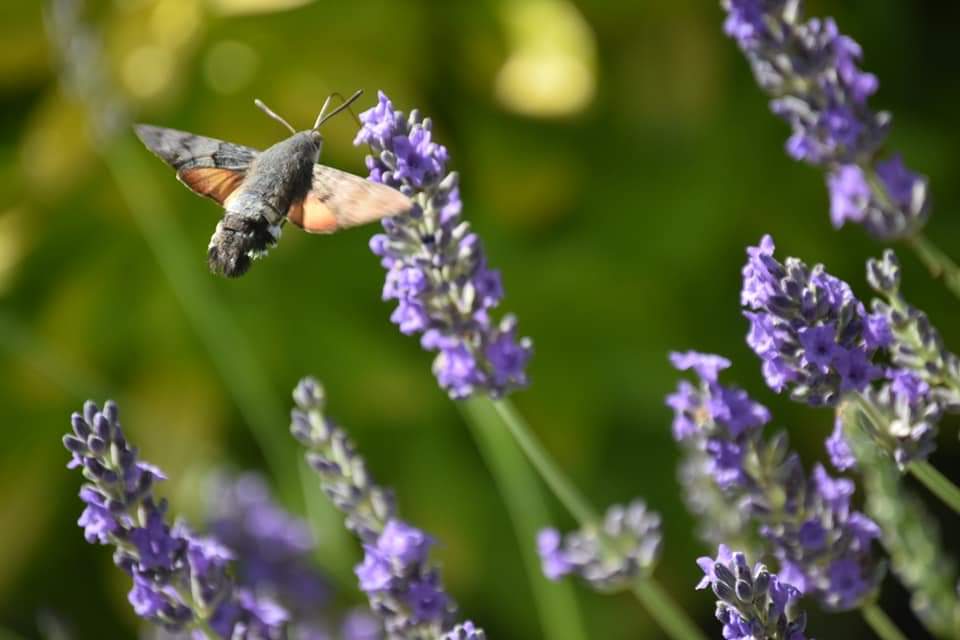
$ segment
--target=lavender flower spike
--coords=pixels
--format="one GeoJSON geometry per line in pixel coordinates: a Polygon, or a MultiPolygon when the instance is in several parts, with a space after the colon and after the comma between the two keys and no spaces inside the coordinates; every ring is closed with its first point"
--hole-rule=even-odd
{"type": "Polygon", "coordinates": [[[874,113],[866,102],[879,86],[875,75],[862,72],[857,66],[862,53],[860,46],[848,36],[841,34],[833,18],[804,20],[802,0],[722,0],[727,14],[724,28],[748,58],[758,83],[771,97],[770,109],[790,124],[792,133],[785,146],[790,157],[828,169],[831,221],[838,228],[848,220],[862,224],[873,235],[880,238],[908,237],[918,232],[929,215],[927,179],[908,170],[897,153],[878,161],[877,154],[888,133],[891,117],[887,112],[874,113]]]}
{"type": "Polygon", "coordinates": [[[732,552],[724,545],[720,545],[717,558],[701,557],[696,561],[705,574],[696,589],[703,589],[710,586],[718,599],[716,617],[723,625],[723,637],[727,640],[805,640],[806,614],[799,610],[800,591],[775,574],[771,574],[763,564],[758,563],[751,569],[743,552],[732,552]]]}
{"type": "Polygon", "coordinates": [[[887,321],[879,314],[868,314],[847,283],[827,273],[821,264],[810,268],[798,258],[787,258],[784,264],[775,259],[773,238],[766,234],[757,247],[747,248],[748,260],[743,269],[743,285],[741,301],[751,325],[747,338],[748,344],[763,361],[763,373],[768,386],[775,391],[789,390],[791,398],[813,405],[836,405],[846,391],[862,391],[873,380],[881,376],[883,371],[871,361],[875,351],[889,343],[890,333],[887,321]]]}
{"type": "MultiPolygon", "coordinates": [[[[365,554],[363,561],[355,569],[360,587],[368,596],[372,610],[382,618],[390,640],[439,640],[452,630],[457,608],[443,588],[438,568],[430,561],[429,552],[435,542],[432,536],[398,519],[392,493],[374,483],[365,463],[344,431],[324,415],[325,401],[322,387],[313,378],[303,378],[292,393],[296,406],[292,411],[291,433],[307,449],[306,460],[321,478],[322,487],[337,508],[346,515],[346,525],[362,542],[365,554]]],[[[482,633],[469,622],[462,627],[477,635],[466,637],[482,639],[482,633]]]]}
{"type": "Polygon", "coordinates": [[[543,529],[538,536],[537,546],[545,576],[554,581],[572,573],[578,575],[596,590],[606,592],[628,587],[636,578],[650,575],[659,556],[662,539],[660,514],[648,510],[645,503],[638,499],[626,506],[614,505],[607,510],[602,526],[597,529],[587,528],[562,535],[554,529],[543,529]]]}
{"type": "Polygon", "coordinates": [[[432,368],[441,387],[453,398],[464,398],[481,391],[496,397],[527,385],[525,368],[533,350],[529,339],[516,337],[516,319],[508,314],[498,324],[490,316],[504,295],[499,272],[489,268],[479,238],[462,218],[457,173],[447,172],[448,149],[432,141],[431,121],[414,110],[406,118],[381,91],[377,106],[361,114],[362,125],[354,144],[368,144],[371,152],[366,160],[371,180],[399,189],[416,203],[411,213],[383,220],[384,233],[372,237],[370,247],[387,270],[383,294],[384,300],[395,299],[398,304],[390,319],[406,334],[420,334],[423,348],[438,352],[432,368]]]}
{"type": "Polygon", "coordinates": [[[169,631],[202,630],[230,640],[271,640],[285,638],[286,611],[269,601],[257,599],[249,592],[234,586],[230,569],[233,554],[215,539],[195,536],[181,523],[169,526],[166,501],[155,499],[153,485],[166,477],[156,467],[138,459],[137,450],[128,443],[120,426],[118,407],[110,400],[101,410],[89,400],[81,413],[74,413],[71,418],[73,433],[64,437],[64,444],[73,456],[68,468],[81,468],[86,482],[79,493],[86,507],[79,521],[88,542],[115,546],[114,562],[132,578],[133,586],[129,594],[129,601],[138,615],[169,631]]]}
{"type": "MultiPolygon", "coordinates": [[[[765,440],[761,432],[771,415],[739,389],[720,385],[715,368],[702,365],[718,361],[718,357],[691,352],[671,356],[679,369],[693,369],[701,379],[698,387],[682,380],[667,402],[674,410],[674,433],[694,460],[706,459],[708,471],[700,474],[699,485],[712,478],[711,501],[703,513],[723,513],[726,533],[748,544],[759,553],[768,552],[781,562],[781,577],[802,592],[817,599],[827,610],[846,610],[861,606],[870,598],[883,575],[884,565],[873,556],[872,543],[881,533],[874,522],[850,506],[854,485],[848,480],[834,480],[818,465],[807,479],[798,455],[790,449],[784,433],[765,440]],[[761,550],[757,535],[764,543],[761,550]]],[[[705,530],[713,536],[720,531],[714,523],[705,530]]]]}

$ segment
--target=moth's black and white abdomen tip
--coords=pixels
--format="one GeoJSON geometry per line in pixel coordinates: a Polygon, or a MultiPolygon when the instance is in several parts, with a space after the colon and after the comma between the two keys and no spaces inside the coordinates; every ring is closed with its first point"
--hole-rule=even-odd
{"type": "Polygon", "coordinates": [[[268,249],[276,245],[279,232],[274,230],[263,218],[255,219],[240,215],[227,213],[217,227],[211,239],[208,249],[208,264],[211,272],[231,278],[242,276],[250,267],[254,259],[265,254],[268,249]]]}
{"type": "Polygon", "coordinates": [[[208,265],[212,273],[230,278],[240,277],[248,271],[252,261],[247,254],[242,252],[236,247],[214,244],[209,247],[208,252],[208,265]]]}

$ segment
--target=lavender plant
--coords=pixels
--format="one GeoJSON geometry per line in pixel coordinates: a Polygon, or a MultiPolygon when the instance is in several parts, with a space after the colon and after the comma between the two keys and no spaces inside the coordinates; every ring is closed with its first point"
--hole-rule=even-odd
{"type": "MultiPolygon", "coordinates": [[[[525,368],[533,349],[529,338],[517,339],[515,317],[508,315],[496,324],[490,315],[504,295],[499,273],[489,268],[479,239],[462,219],[457,173],[447,173],[448,151],[432,139],[432,122],[415,110],[405,117],[381,91],[376,106],[360,115],[362,125],[354,143],[368,145],[370,152],[366,160],[370,179],[399,189],[417,204],[411,213],[383,221],[384,232],[371,239],[371,248],[387,271],[383,297],[399,302],[390,319],[406,334],[420,334],[423,348],[439,352],[432,367],[441,388],[452,398],[464,401],[461,406],[500,480],[512,492],[523,491],[525,505],[508,498],[520,539],[529,539],[529,504],[542,502],[537,489],[528,480],[520,484],[511,481],[527,473],[506,462],[510,456],[490,429],[507,429],[550,488],[582,526],[574,541],[600,540],[605,526],[537,441],[521,417],[503,397],[527,384],[525,368]],[[483,424],[493,415],[493,424],[483,424]]],[[[697,638],[699,632],[651,579],[633,581],[633,589],[674,638],[697,638]]],[[[605,573],[618,584],[625,576],[642,577],[644,572],[629,548],[616,553],[597,543],[590,572],[605,573]]],[[[556,625],[557,608],[570,609],[555,599],[550,605],[541,604],[541,615],[554,627],[554,634],[572,634],[571,625],[556,625]]],[[[626,530],[621,530],[628,548],[631,534],[626,530]]]]}
{"type": "Polygon", "coordinates": [[[747,343],[761,359],[764,377],[769,387],[779,393],[787,388],[792,399],[814,405],[837,405],[845,392],[859,392],[884,373],[873,361],[874,352],[890,342],[889,328],[881,315],[868,315],[848,284],[828,274],[821,264],[810,268],[797,258],[787,258],[784,264],[774,259],[774,240],[767,234],[757,246],[748,248],[748,260],[743,270],[743,286],[741,297],[745,317],[751,322],[747,343]]]}
{"type": "Polygon", "coordinates": [[[524,368],[533,350],[530,339],[516,337],[516,318],[509,314],[497,323],[490,316],[504,295],[499,272],[489,268],[479,237],[470,231],[469,223],[462,219],[457,173],[447,171],[448,153],[446,147],[432,141],[432,122],[414,110],[406,117],[397,110],[382,91],[377,106],[361,114],[362,125],[354,143],[369,145],[371,154],[366,159],[370,180],[394,187],[411,197],[416,206],[409,214],[383,220],[384,233],[374,236],[369,244],[387,271],[382,297],[398,301],[391,318],[404,334],[420,334],[423,348],[438,352],[432,368],[441,387],[453,398],[464,398],[480,391],[496,398],[528,384],[524,368]]]}
{"type": "Polygon", "coordinates": [[[731,552],[727,546],[720,544],[716,558],[702,557],[696,561],[705,575],[695,588],[699,590],[710,586],[717,598],[716,618],[724,625],[722,632],[724,640],[805,640],[806,614],[799,609],[800,591],[769,571],[766,566],[758,562],[751,568],[742,552],[731,552]]]}
{"type": "MultiPolygon", "coordinates": [[[[934,450],[937,420],[942,409],[955,407],[951,377],[956,358],[947,352],[922,313],[910,309],[895,292],[899,278],[891,253],[884,263],[872,262],[868,265],[869,277],[879,289],[887,291],[891,304],[875,301],[873,314],[867,312],[848,284],[828,274],[821,264],[810,268],[797,258],[787,258],[783,264],[773,257],[774,245],[772,237],[765,235],[758,246],[747,248],[748,260],[744,268],[741,299],[750,327],[746,342],[762,360],[764,376],[769,387],[778,393],[787,390],[792,399],[814,405],[836,406],[843,401],[855,402],[869,419],[864,424],[874,442],[885,450],[902,469],[908,469],[954,509],[960,512],[960,491],[924,459],[934,450]],[[877,365],[882,356],[888,356],[894,367],[877,365]],[[931,382],[937,385],[938,392],[933,394],[931,382]]],[[[841,469],[853,464],[845,449],[841,432],[836,431],[827,439],[827,450],[841,469]]]]}
{"type": "Polygon", "coordinates": [[[167,516],[167,502],[154,496],[155,483],[166,478],[160,470],[139,458],[137,450],[129,444],[120,425],[117,405],[109,400],[101,411],[93,401],[87,401],[82,412],[71,415],[72,431],[62,441],[72,457],[68,467],[81,469],[85,481],[79,494],[86,506],[78,522],[88,542],[114,546],[114,563],[130,576],[133,583],[128,598],[137,615],[169,631],[195,630],[210,636],[234,639],[277,639],[285,637],[287,613],[275,603],[236,586],[229,570],[235,555],[215,538],[196,536],[182,521],[171,525],[167,516]]]}
{"type": "Polygon", "coordinates": [[[788,122],[792,132],[785,149],[792,158],[824,169],[830,198],[830,219],[836,228],[849,221],[863,225],[870,234],[882,240],[903,239],[913,247],[934,276],[942,276],[952,292],[960,297],[960,269],[921,233],[930,214],[930,200],[927,178],[906,168],[899,154],[881,155],[892,122],[890,113],[872,111],[867,102],[880,85],[876,76],[858,69],[862,48],[850,37],[841,33],[833,18],[804,18],[803,0],[721,0],[726,13],[724,31],[735,40],[749,62],[759,86],[771,96],[770,110],[788,122]]]}
{"type": "Polygon", "coordinates": [[[291,412],[291,433],[307,449],[306,460],[320,477],[323,489],[337,508],[345,514],[346,527],[359,538],[364,550],[364,560],[355,569],[360,587],[368,596],[372,610],[382,618],[389,638],[396,640],[439,640],[470,632],[481,639],[483,634],[470,623],[454,629],[457,606],[444,590],[437,567],[430,561],[429,552],[436,541],[426,533],[398,519],[393,493],[375,484],[364,461],[345,432],[324,414],[325,400],[322,387],[313,378],[303,378],[292,393],[296,407],[291,412]]]}
{"type": "Polygon", "coordinates": [[[576,574],[598,591],[611,592],[628,588],[635,580],[647,578],[653,571],[662,544],[661,519],[659,514],[648,509],[644,501],[637,499],[626,506],[614,505],[608,509],[600,527],[589,526],[564,535],[554,528],[545,528],[538,534],[537,545],[544,574],[553,581],[572,574],[576,574]]]}
{"type": "Polygon", "coordinates": [[[765,546],[780,562],[782,579],[818,601],[826,610],[847,610],[868,607],[885,569],[872,550],[872,543],[880,534],[875,522],[850,507],[853,485],[849,480],[831,478],[818,464],[807,479],[798,455],[790,450],[784,433],[764,441],[761,430],[770,421],[770,413],[740,389],[719,384],[718,373],[729,365],[729,361],[718,356],[690,352],[671,356],[674,366],[682,371],[693,370],[699,379],[697,386],[682,380],[666,402],[674,411],[673,436],[686,447],[704,452],[711,462],[710,470],[723,504],[715,508],[736,509],[748,513],[765,546]]]}
{"type": "Polygon", "coordinates": [[[873,300],[873,311],[883,316],[891,330],[890,359],[896,369],[891,376],[896,387],[895,391],[912,405],[926,404],[915,408],[920,412],[960,411],[960,359],[946,348],[938,331],[930,322],[925,313],[909,304],[900,291],[900,265],[892,250],[886,250],[880,260],[873,259],[867,260],[867,282],[883,299],[873,300]]]}

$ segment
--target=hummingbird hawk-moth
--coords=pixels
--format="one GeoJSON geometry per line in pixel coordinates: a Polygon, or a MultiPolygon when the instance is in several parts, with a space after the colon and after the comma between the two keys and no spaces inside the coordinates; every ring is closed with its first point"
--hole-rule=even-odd
{"type": "Polygon", "coordinates": [[[291,131],[291,136],[262,151],[246,146],[166,128],[140,124],[133,128],[147,148],[175,169],[178,180],[196,193],[218,202],[226,210],[208,245],[208,262],[211,272],[229,277],[238,277],[247,271],[253,260],[262,256],[278,242],[283,225],[287,220],[308,232],[325,234],[409,211],[412,206],[411,200],[394,189],[318,163],[323,141],[319,128],[326,120],[348,107],[360,95],[359,91],[334,110],[327,114],[331,97],[326,100],[312,129],[298,132],[258,99],[256,105],[291,131]]]}

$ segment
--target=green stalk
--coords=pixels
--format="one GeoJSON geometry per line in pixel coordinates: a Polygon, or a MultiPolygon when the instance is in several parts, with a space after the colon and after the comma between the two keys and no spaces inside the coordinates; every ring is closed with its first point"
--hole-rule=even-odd
{"type": "Polygon", "coordinates": [[[458,403],[503,498],[513,525],[536,603],[544,636],[557,640],[585,640],[587,636],[576,598],[569,582],[550,582],[541,574],[540,563],[534,544],[538,530],[550,521],[546,500],[537,480],[509,435],[502,429],[490,399],[480,395],[458,403]]]}
{"type": "MultiPolygon", "coordinates": [[[[523,418],[508,399],[492,400],[488,396],[469,399],[464,405],[473,408],[477,414],[467,414],[468,421],[482,417],[485,423],[472,425],[475,431],[483,429],[492,433],[508,431],[529,461],[559,501],[583,528],[599,528],[600,518],[586,499],[572,483],[538,441],[523,418]]],[[[706,637],[690,619],[682,608],[677,605],[652,577],[647,577],[635,582],[631,590],[658,625],[674,640],[705,640],[706,637]]],[[[540,574],[539,560],[534,553],[534,570],[540,574]]],[[[527,536],[525,546],[532,550],[532,536],[527,536]]],[[[517,491],[516,487],[509,484],[509,491],[517,491]]],[[[489,451],[492,456],[500,451],[489,451]]]]}
{"type": "Polygon", "coordinates": [[[915,461],[908,466],[908,471],[932,492],[958,514],[960,514],[960,489],[927,461],[915,461]]]}
{"type": "Polygon", "coordinates": [[[889,556],[892,571],[910,594],[910,605],[917,617],[932,634],[941,638],[960,638],[960,604],[955,589],[957,581],[956,562],[944,549],[938,523],[922,502],[903,486],[902,474],[890,456],[876,447],[872,439],[858,423],[856,409],[845,413],[844,433],[857,460],[857,469],[861,475],[866,494],[865,511],[881,528],[881,541],[889,556]]]}
{"type": "Polygon", "coordinates": [[[945,285],[956,297],[960,298],[960,269],[955,262],[935,245],[923,234],[918,233],[906,241],[926,267],[933,278],[942,279],[945,285]]]}
{"type": "MultiPolygon", "coordinates": [[[[907,466],[907,470],[929,490],[955,512],[960,514],[960,489],[927,461],[919,460],[911,463],[907,466]]],[[[870,401],[858,394],[853,397],[863,417],[874,425],[873,433],[883,433],[887,431],[881,427],[885,421],[870,401]]],[[[881,440],[875,438],[876,444],[887,449],[887,445],[881,440]]]]}
{"type": "Polygon", "coordinates": [[[882,609],[875,604],[870,604],[862,607],[860,611],[864,619],[878,637],[882,640],[908,640],[907,638],[893,622],[882,609]]]}
{"type": "Polygon", "coordinates": [[[559,468],[532,433],[522,417],[508,399],[500,399],[492,403],[497,414],[550,489],[567,510],[582,526],[598,522],[600,518],[586,499],[559,468]]]}

